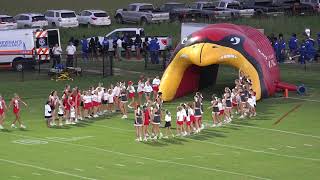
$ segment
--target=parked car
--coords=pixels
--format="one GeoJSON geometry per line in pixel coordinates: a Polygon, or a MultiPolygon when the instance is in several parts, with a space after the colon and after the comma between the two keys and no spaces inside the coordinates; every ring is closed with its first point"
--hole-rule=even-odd
{"type": "Polygon", "coordinates": [[[228,10],[241,17],[252,17],[254,15],[255,11],[254,9],[250,9],[242,7],[242,6],[239,1],[231,0],[220,0],[218,6],[217,6],[219,9],[228,10]]]}
{"type": "Polygon", "coordinates": [[[18,28],[29,28],[40,27],[40,28],[48,26],[48,22],[43,14],[25,13],[23,14],[19,14],[16,16],[14,18],[17,23],[18,28]]]}
{"type": "Polygon", "coordinates": [[[155,10],[154,6],[152,4],[144,3],[133,3],[128,6],[128,9],[119,9],[116,11],[115,18],[117,22],[117,23],[130,22],[139,23],[143,25],[150,23],[157,23],[162,22],[169,21],[169,13],[167,12],[163,12],[159,10],[155,10]]]}
{"type": "Polygon", "coordinates": [[[59,29],[37,30],[39,29],[16,29],[10,30],[1,31],[0,36],[0,65],[3,67],[9,67],[14,69],[17,71],[21,71],[27,67],[33,66],[36,64],[36,60],[41,60],[46,61],[50,59],[49,52],[49,48],[54,46],[56,43],[60,45],[60,38],[59,29]],[[41,34],[41,37],[36,37],[37,33],[41,34]],[[40,57],[34,54],[41,54],[40,57]]]}
{"type": "Polygon", "coordinates": [[[186,6],[186,4],[177,2],[167,2],[160,7],[160,10],[165,12],[169,12],[169,16],[171,21],[180,21],[180,22],[188,20],[194,21],[198,18],[199,18],[201,14],[200,13],[198,10],[192,9],[186,6]]]}
{"type": "Polygon", "coordinates": [[[191,4],[191,8],[199,11],[201,15],[201,17],[205,19],[205,21],[209,21],[217,19],[230,19],[230,18],[238,16],[238,15],[228,10],[218,9],[213,2],[205,1],[198,1],[200,2],[195,2],[191,4]]]}
{"type": "Polygon", "coordinates": [[[82,10],[84,11],[80,12],[77,18],[78,18],[79,24],[84,25],[105,26],[111,25],[111,21],[110,17],[105,11],[99,10],[82,10]]]}
{"type": "MultiPolygon", "coordinates": [[[[112,39],[112,40],[123,37],[125,34],[129,36],[132,40],[136,40],[135,39],[138,34],[141,38],[142,42],[145,42],[146,37],[145,32],[143,28],[119,28],[117,29],[116,29],[107,34],[108,35],[98,37],[101,44],[104,39],[104,37],[107,37],[108,39],[112,39]]],[[[153,36],[151,37],[157,38],[160,46],[160,51],[168,49],[166,48],[173,45],[172,44],[173,42],[171,37],[163,36],[153,36]]],[[[134,45],[132,48],[133,52],[135,50],[134,45]]],[[[150,38],[147,40],[149,41],[152,39],[150,38]]],[[[88,38],[88,41],[90,41],[90,38],[88,38]]]]}
{"type": "Polygon", "coordinates": [[[0,15],[0,30],[15,29],[17,28],[17,24],[12,16],[4,15],[0,15]]]}
{"type": "Polygon", "coordinates": [[[300,0],[300,3],[305,4],[311,5],[317,13],[320,13],[320,0],[300,0]]]}
{"type": "Polygon", "coordinates": [[[47,10],[45,14],[45,18],[47,19],[50,26],[55,27],[78,27],[79,25],[79,21],[78,23],[77,17],[74,11],[68,10],[47,10]]]}
{"type": "Polygon", "coordinates": [[[278,5],[279,4],[274,4],[272,0],[268,1],[263,1],[261,2],[253,0],[246,0],[248,1],[243,1],[243,7],[245,8],[254,9],[255,11],[255,15],[260,17],[263,16],[267,16],[271,17],[280,16],[284,15],[284,8],[278,5]]]}

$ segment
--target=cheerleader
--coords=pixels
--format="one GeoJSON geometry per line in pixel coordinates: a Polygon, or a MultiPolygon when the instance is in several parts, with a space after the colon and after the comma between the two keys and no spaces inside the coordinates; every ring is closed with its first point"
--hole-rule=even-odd
{"type": "Polygon", "coordinates": [[[187,130],[187,108],[185,104],[183,103],[179,105],[182,107],[181,113],[183,114],[183,121],[186,127],[182,126],[182,135],[185,136],[187,135],[186,128],[187,130]]]}
{"type": "Polygon", "coordinates": [[[6,104],[2,96],[0,94],[0,130],[3,130],[4,129],[3,125],[4,127],[5,112],[7,108],[6,104]]]}
{"type": "Polygon", "coordinates": [[[153,95],[153,99],[155,100],[157,96],[159,90],[160,82],[159,76],[157,76],[153,79],[152,83],[153,95]]]}
{"type": "Polygon", "coordinates": [[[114,106],[114,95],[111,88],[110,90],[109,88],[108,92],[107,99],[108,104],[107,109],[109,112],[113,112],[114,106]]]}
{"type": "Polygon", "coordinates": [[[140,105],[137,105],[136,109],[134,113],[135,113],[135,120],[134,124],[136,131],[136,141],[142,141],[142,134],[143,118],[143,112],[140,105]]]}
{"type": "Polygon", "coordinates": [[[135,88],[133,87],[133,83],[134,82],[130,81],[129,80],[127,90],[129,94],[129,99],[131,100],[129,104],[128,103],[128,108],[132,109],[133,108],[132,105],[134,104],[135,98],[135,88]]]}
{"type": "Polygon", "coordinates": [[[97,115],[101,116],[103,115],[102,108],[102,102],[104,91],[102,87],[99,87],[96,89],[98,98],[97,99],[97,115]]]}
{"type": "MultiPolygon", "coordinates": [[[[72,102],[68,102],[72,104],[72,106],[74,106],[76,114],[76,116],[74,120],[76,124],[78,121],[78,117],[77,119],[78,113],[77,114],[78,107],[80,104],[80,100],[79,102],[80,98],[78,101],[78,91],[76,87],[72,89],[71,98],[72,102]]],[[[71,114],[71,110],[70,108],[70,112],[71,114]]],[[[71,122],[73,122],[72,120],[71,122]]],[[[71,106],[70,107],[71,109],[71,106]]]]}
{"type": "MultiPolygon", "coordinates": [[[[203,103],[203,97],[201,93],[200,92],[196,92],[196,94],[198,97],[200,104],[201,114],[203,114],[204,110],[203,103]]],[[[199,127],[200,129],[204,129],[204,125],[202,123],[202,116],[199,118],[199,123],[198,121],[199,127]]]]}
{"type": "Polygon", "coordinates": [[[239,91],[240,101],[241,99],[240,110],[240,114],[241,114],[239,118],[241,119],[245,118],[246,114],[247,109],[246,111],[248,97],[247,94],[246,89],[245,91],[242,87],[239,91]]]}
{"type": "Polygon", "coordinates": [[[73,94],[69,95],[69,97],[67,101],[69,112],[68,111],[68,116],[66,124],[74,124],[72,125],[76,124],[76,101],[74,97],[74,96],[71,95],[73,94]]]}
{"type": "Polygon", "coordinates": [[[22,103],[26,108],[27,106],[27,104],[23,101],[21,99],[18,95],[18,94],[15,93],[14,96],[11,101],[9,105],[9,109],[12,105],[13,109],[13,112],[15,116],[15,120],[12,122],[11,127],[12,128],[17,128],[15,124],[16,124],[17,120],[20,125],[20,128],[25,129],[26,127],[27,126],[23,125],[20,118],[21,118],[20,111],[20,103],[22,103]]]}
{"type": "Polygon", "coordinates": [[[89,92],[85,91],[83,96],[82,98],[84,106],[84,117],[89,119],[91,118],[93,118],[89,115],[93,112],[91,111],[93,106],[92,99],[92,95],[89,95],[92,93],[87,93],[89,92]]]}
{"type": "Polygon", "coordinates": [[[123,114],[122,119],[127,119],[127,111],[126,104],[128,101],[128,99],[126,89],[125,87],[122,87],[120,93],[120,109],[122,113],[123,114]]]}
{"type": "Polygon", "coordinates": [[[117,82],[115,86],[113,88],[114,100],[114,104],[117,111],[120,109],[120,101],[119,96],[120,98],[120,93],[121,91],[119,82],[117,82]]]}
{"type": "Polygon", "coordinates": [[[75,125],[77,123],[76,120],[76,110],[75,105],[74,105],[70,107],[70,121],[72,125],[75,125]]]}
{"type": "Polygon", "coordinates": [[[52,127],[50,126],[55,126],[52,122],[52,115],[51,102],[49,101],[47,101],[45,105],[45,114],[44,112],[45,116],[46,122],[48,128],[52,127]]]}
{"type": "Polygon", "coordinates": [[[177,109],[176,117],[177,125],[177,136],[183,135],[183,130],[184,116],[182,112],[182,109],[184,109],[180,106],[178,106],[177,109]]]}
{"type": "Polygon", "coordinates": [[[144,93],[144,84],[141,79],[140,81],[139,79],[138,84],[137,90],[138,96],[138,100],[139,104],[142,104],[142,97],[144,93]]]}
{"type": "Polygon", "coordinates": [[[98,108],[99,104],[98,102],[99,100],[98,91],[94,91],[94,94],[92,96],[92,113],[94,118],[100,117],[99,116],[97,113],[98,108]]]}
{"type": "Polygon", "coordinates": [[[106,88],[104,88],[102,102],[102,107],[103,113],[107,113],[108,111],[108,95],[109,97],[108,89],[106,88]]]}
{"type": "Polygon", "coordinates": [[[153,90],[151,84],[150,86],[150,82],[147,80],[144,87],[145,98],[147,103],[149,103],[151,94],[153,90]]]}
{"type": "Polygon", "coordinates": [[[83,108],[84,104],[83,103],[81,90],[77,87],[76,90],[77,95],[76,99],[77,97],[76,108],[77,117],[79,120],[83,120],[83,115],[82,111],[83,113],[83,108]]]}
{"type": "Polygon", "coordinates": [[[186,123],[187,135],[190,135],[192,130],[193,130],[194,114],[194,113],[193,109],[192,104],[189,103],[186,107],[187,107],[187,121],[186,123]]]}
{"type": "Polygon", "coordinates": [[[223,122],[227,122],[225,118],[226,118],[225,113],[225,103],[224,99],[218,98],[218,104],[217,104],[219,111],[219,119],[221,120],[221,124],[223,122]]]}
{"type": "Polygon", "coordinates": [[[210,127],[216,127],[222,125],[220,124],[219,115],[218,100],[218,98],[213,95],[212,97],[211,106],[207,109],[212,109],[212,113],[213,125],[210,127]]]}
{"type": "Polygon", "coordinates": [[[63,126],[63,122],[62,121],[64,117],[64,108],[62,100],[59,100],[58,103],[59,104],[58,107],[58,114],[59,126],[63,126]]]}
{"type": "Polygon", "coordinates": [[[147,137],[148,137],[150,133],[148,127],[149,127],[151,115],[150,110],[150,106],[147,104],[143,106],[144,120],[143,128],[144,134],[144,141],[147,141],[147,137]]]}
{"type": "Polygon", "coordinates": [[[225,104],[225,114],[226,120],[228,123],[232,121],[231,117],[232,115],[232,100],[231,91],[227,86],[225,89],[225,92],[223,96],[225,104]]]}
{"type": "Polygon", "coordinates": [[[166,116],[165,114],[165,121],[166,135],[167,136],[163,137],[167,139],[169,134],[170,131],[171,136],[174,137],[174,135],[171,130],[171,123],[172,117],[171,119],[171,114],[167,109],[165,112],[166,116]]]}
{"type": "Polygon", "coordinates": [[[255,112],[256,102],[256,98],[254,93],[252,89],[251,91],[250,89],[248,99],[249,113],[249,117],[256,116],[256,110],[255,112]]]}
{"type": "Polygon", "coordinates": [[[156,104],[155,103],[152,113],[153,111],[153,119],[152,123],[153,127],[153,132],[155,135],[153,139],[156,140],[158,137],[158,135],[160,140],[162,137],[162,133],[160,132],[161,116],[161,111],[158,105],[156,104]]]}
{"type": "Polygon", "coordinates": [[[57,91],[52,91],[50,95],[49,96],[49,104],[51,108],[52,121],[53,120],[52,122],[55,126],[56,114],[57,113],[56,110],[58,105],[59,99],[58,94],[57,96],[57,91]]]}
{"type": "Polygon", "coordinates": [[[194,126],[195,128],[197,133],[201,131],[201,124],[199,124],[200,122],[201,116],[202,118],[201,107],[201,103],[200,103],[198,95],[195,95],[194,97],[194,101],[193,105],[194,109],[194,118],[195,116],[194,126]]]}

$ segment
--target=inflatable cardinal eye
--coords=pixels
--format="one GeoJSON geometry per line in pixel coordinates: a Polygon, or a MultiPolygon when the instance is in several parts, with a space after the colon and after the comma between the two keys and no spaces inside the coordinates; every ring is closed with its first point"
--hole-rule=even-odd
{"type": "Polygon", "coordinates": [[[238,37],[232,37],[230,40],[230,42],[234,45],[236,45],[240,43],[240,38],[238,37]]]}
{"type": "Polygon", "coordinates": [[[188,38],[186,36],[181,42],[181,44],[186,44],[188,40],[188,38]]]}

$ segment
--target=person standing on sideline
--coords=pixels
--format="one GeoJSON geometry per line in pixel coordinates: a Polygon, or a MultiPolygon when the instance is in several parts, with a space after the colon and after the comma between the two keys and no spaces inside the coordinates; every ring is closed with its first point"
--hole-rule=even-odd
{"type": "Polygon", "coordinates": [[[279,46],[280,55],[279,58],[279,62],[282,63],[285,61],[285,53],[286,43],[283,37],[283,34],[280,33],[279,36],[279,42],[278,40],[279,46]]]}
{"type": "Polygon", "coordinates": [[[67,55],[66,67],[73,67],[74,55],[75,57],[76,47],[71,43],[73,42],[69,42],[69,44],[66,49],[67,55]]]}
{"type": "Polygon", "coordinates": [[[53,68],[57,67],[55,66],[61,63],[61,58],[62,50],[60,46],[56,43],[54,47],[52,48],[53,58],[53,63],[52,68],[53,68]]]}
{"type": "Polygon", "coordinates": [[[94,38],[92,37],[89,42],[89,51],[91,59],[92,60],[93,60],[95,55],[96,55],[96,44],[94,38]]]}
{"type": "Polygon", "coordinates": [[[289,45],[290,53],[291,56],[295,56],[297,54],[298,48],[298,40],[295,33],[293,33],[289,41],[289,45]]]}
{"type": "Polygon", "coordinates": [[[121,60],[121,56],[122,46],[122,42],[121,38],[118,38],[116,42],[117,45],[116,50],[116,57],[117,57],[120,62],[121,60]]]}
{"type": "Polygon", "coordinates": [[[102,49],[103,55],[107,55],[107,54],[109,50],[109,39],[106,37],[104,37],[104,40],[102,42],[102,49]]]}
{"type": "Polygon", "coordinates": [[[90,58],[88,58],[89,48],[89,43],[87,39],[87,37],[86,39],[84,35],[82,41],[81,39],[82,54],[82,58],[84,62],[84,63],[88,63],[88,59],[90,58]]]}
{"type": "Polygon", "coordinates": [[[139,34],[138,35],[137,33],[136,38],[134,42],[134,44],[136,52],[136,59],[140,60],[141,58],[141,51],[140,53],[141,50],[142,42],[141,38],[139,34]]]}

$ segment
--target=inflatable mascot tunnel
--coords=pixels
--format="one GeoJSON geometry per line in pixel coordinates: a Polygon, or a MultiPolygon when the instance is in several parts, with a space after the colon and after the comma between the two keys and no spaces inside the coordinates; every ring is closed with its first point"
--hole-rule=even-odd
{"type": "Polygon", "coordinates": [[[175,98],[183,96],[189,93],[195,92],[202,88],[206,87],[215,83],[217,76],[219,65],[229,65],[241,70],[252,80],[252,85],[253,89],[256,93],[257,100],[273,95],[276,91],[281,89],[296,90],[297,86],[280,82],[280,74],[274,51],[268,39],[259,31],[251,27],[231,24],[212,24],[192,34],[181,42],[177,47],[172,57],[171,62],[167,68],[161,80],[160,90],[163,94],[163,100],[169,101],[175,98]]]}

